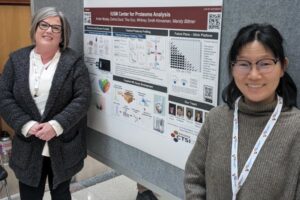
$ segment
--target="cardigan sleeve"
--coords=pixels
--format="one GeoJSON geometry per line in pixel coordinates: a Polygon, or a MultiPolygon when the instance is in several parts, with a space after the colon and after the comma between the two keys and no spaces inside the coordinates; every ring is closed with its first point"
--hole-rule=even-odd
{"type": "Polygon", "coordinates": [[[205,170],[205,163],[207,150],[208,136],[209,131],[208,126],[208,121],[207,119],[202,127],[195,144],[188,158],[185,168],[184,186],[185,188],[185,199],[188,200],[205,200],[206,198],[206,193],[205,170]]]}
{"type": "Polygon", "coordinates": [[[299,177],[298,178],[298,182],[296,190],[295,199],[296,200],[300,200],[300,190],[299,177]]]}
{"type": "Polygon", "coordinates": [[[14,70],[14,66],[11,56],[5,65],[3,73],[0,78],[0,114],[9,126],[10,126],[14,129],[16,133],[20,133],[23,126],[25,124],[31,120],[33,120],[32,119],[29,114],[26,113],[20,106],[15,98],[14,93],[14,85],[16,77],[15,74],[14,70]]]}
{"type": "Polygon", "coordinates": [[[72,91],[73,93],[71,101],[68,104],[61,112],[54,116],[52,120],[56,120],[62,127],[65,133],[65,131],[67,131],[80,121],[86,114],[89,106],[91,95],[91,88],[88,69],[87,69],[82,58],[80,58],[74,63],[73,82],[72,91]]]}

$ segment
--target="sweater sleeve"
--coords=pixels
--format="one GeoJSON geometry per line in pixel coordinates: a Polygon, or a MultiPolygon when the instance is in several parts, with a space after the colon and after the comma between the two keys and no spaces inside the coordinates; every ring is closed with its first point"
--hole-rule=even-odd
{"type": "Polygon", "coordinates": [[[73,95],[72,99],[68,105],[59,113],[55,116],[54,116],[52,120],[55,120],[60,124],[64,131],[66,131],[71,128],[76,124],[86,115],[90,101],[91,93],[91,89],[89,75],[87,67],[86,67],[82,58],[81,58],[76,62],[74,63],[73,82],[72,91],[73,89],[73,95]]]}
{"type": "Polygon", "coordinates": [[[300,174],[298,177],[297,188],[296,189],[295,200],[300,200],[300,174]]]}
{"type": "Polygon", "coordinates": [[[0,114],[4,119],[7,123],[10,126],[14,129],[16,133],[19,133],[24,125],[32,119],[20,106],[16,100],[14,94],[13,90],[16,77],[15,78],[14,65],[11,58],[9,58],[9,59],[5,65],[3,73],[0,78],[0,114]]]}
{"type": "Polygon", "coordinates": [[[206,121],[202,127],[195,144],[188,158],[185,168],[184,186],[185,188],[185,199],[188,200],[205,200],[206,198],[206,193],[205,170],[205,163],[207,150],[208,136],[209,131],[208,126],[208,121],[206,121]]]}

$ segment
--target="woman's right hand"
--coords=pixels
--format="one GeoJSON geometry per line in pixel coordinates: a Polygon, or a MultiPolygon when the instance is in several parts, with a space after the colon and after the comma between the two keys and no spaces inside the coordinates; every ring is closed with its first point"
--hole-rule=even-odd
{"type": "Polygon", "coordinates": [[[28,134],[31,135],[36,135],[38,131],[43,127],[39,126],[39,123],[36,123],[29,129],[28,134]]]}

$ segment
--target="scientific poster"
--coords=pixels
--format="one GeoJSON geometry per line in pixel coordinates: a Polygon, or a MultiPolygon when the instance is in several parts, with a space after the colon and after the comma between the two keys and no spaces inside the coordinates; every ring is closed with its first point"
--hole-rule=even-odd
{"type": "Polygon", "coordinates": [[[157,0],[153,1],[133,0],[129,1],[113,0],[109,1],[99,0],[84,0],[84,51],[85,61],[90,73],[93,94],[92,101],[88,114],[88,126],[97,131],[108,135],[178,167],[183,169],[188,156],[195,142],[196,138],[209,110],[217,105],[222,11],[222,0],[206,1],[190,1],[168,0],[162,2],[157,0]]]}

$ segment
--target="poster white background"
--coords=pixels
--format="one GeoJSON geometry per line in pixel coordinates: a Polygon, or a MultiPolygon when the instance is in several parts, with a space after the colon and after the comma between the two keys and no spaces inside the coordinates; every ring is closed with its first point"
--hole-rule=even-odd
{"type": "Polygon", "coordinates": [[[108,135],[176,166],[183,169],[187,158],[191,150],[208,111],[217,104],[218,79],[222,5],[222,1],[180,1],[176,0],[168,1],[131,1],[113,0],[109,1],[99,0],[84,0],[84,45],[85,61],[90,73],[93,94],[91,106],[88,115],[88,126],[100,132],[108,135]],[[193,8],[200,14],[175,17],[177,11],[187,13],[193,8]],[[204,22],[200,15],[208,18],[204,22]]]}

